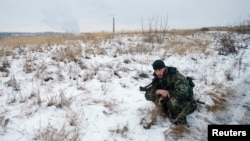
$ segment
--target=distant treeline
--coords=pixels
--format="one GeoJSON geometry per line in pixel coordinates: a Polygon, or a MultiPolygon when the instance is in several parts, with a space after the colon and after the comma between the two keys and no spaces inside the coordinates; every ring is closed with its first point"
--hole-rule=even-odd
{"type": "Polygon", "coordinates": [[[65,34],[67,33],[53,32],[0,32],[0,39],[1,39],[9,37],[25,36],[39,36],[43,35],[41,36],[52,35],[56,35],[65,34]]]}

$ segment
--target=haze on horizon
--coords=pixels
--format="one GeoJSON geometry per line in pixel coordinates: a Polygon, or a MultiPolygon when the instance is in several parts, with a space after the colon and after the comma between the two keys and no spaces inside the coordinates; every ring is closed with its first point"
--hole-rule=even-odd
{"type": "Polygon", "coordinates": [[[46,0],[21,0],[23,1],[15,0],[0,0],[0,32],[42,32],[46,31],[59,32],[82,32],[105,31],[112,31],[113,27],[113,17],[115,20],[115,26],[116,30],[141,30],[142,22],[146,24],[152,17],[163,18],[168,20],[167,24],[169,28],[198,28],[214,26],[226,26],[232,24],[234,24],[243,19],[250,16],[250,0],[211,0],[207,1],[193,0],[186,1],[178,0],[173,1],[169,0],[157,0],[153,1],[149,0],[129,0],[125,1],[113,0],[52,0],[54,1],[46,0]]]}

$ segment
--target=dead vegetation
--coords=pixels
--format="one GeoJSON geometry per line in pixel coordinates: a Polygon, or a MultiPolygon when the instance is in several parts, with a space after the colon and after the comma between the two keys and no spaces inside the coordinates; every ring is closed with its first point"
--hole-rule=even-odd
{"type": "Polygon", "coordinates": [[[47,46],[58,45],[65,44],[65,42],[70,41],[81,41],[85,42],[88,41],[92,41],[93,43],[97,43],[102,41],[105,40],[113,38],[112,34],[111,33],[103,32],[98,32],[100,33],[96,33],[78,34],[65,34],[51,35],[47,35],[41,36],[43,35],[31,36],[20,36],[14,37],[4,38],[0,40],[0,47],[3,48],[3,47],[13,48],[23,47],[29,45],[36,47],[47,46]]]}
{"type": "Polygon", "coordinates": [[[184,125],[179,125],[177,126],[173,126],[168,129],[169,130],[164,131],[164,135],[166,140],[167,140],[171,138],[174,140],[178,140],[184,137],[186,137],[184,136],[190,133],[189,128],[184,125]]]}
{"type": "Polygon", "coordinates": [[[76,125],[76,127],[72,127],[72,129],[68,129],[64,124],[62,127],[54,126],[50,124],[48,124],[47,127],[38,129],[36,134],[34,135],[33,140],[38,141],[42,141],[40,140],[47,141],[76,141],[80,141],[79,135],[80,136],[79,130],[76,125]]]}
{"type": "MultiPolygon", "coordinates": [[[[142,42],[132,45],[133,39],[131,39],[131,44],[125,47],[123,40],[114,40],[112,34],[108,33],[99,33],[80,35],[67,35],[20,37],[7,38],[0,40],[0,48],[1,60],[0,73],[1,77],[12,77],[4,84],[13,90],[11,94],[8,98],[8,105],[20,101],[26,101],[26,98],[35,102],[32,104],[40,105],[44,104],[48,107],[54,106],[59,109],[68,108],[74,103],[74,99],[70,96],[66,96],[65,91],[61,90],[60,95],[51,95],[47,98],[42,98],[39,90],[34,89],[27,97],[23,97],[20,87],[20,83],[11,72],[9,69],[12,64],[9,58],[15,58],[19,55],[23,55],[24,61],[22,68],[23,72],[27,74],[35,72],[34,79],[41,79],[41,85],[47,85],[46,93],[53,94],[53,82],[58,80],[62,81],[67,77],[71,77],[75,82],[78,78],[84,82],[96,78],[104,83],[108,82],[109,75],[99,69],[100,66],[107,69],[120,78],[123,76],[118,71],[127,72],[121,68],[116,68],[111,64],[96,64],[99,66],[92,66],[93,70],[88,70],[90,67],[83,62],[81,62],[79,58],[91,59],[92,56],[107,54],[107,48],[100,45],[101,42],[112,42],[117,45],[113,57],[125,54],[152,54],[163,50],[169,54],[175,54],[182,55],[190,53],[198,53],[207,54],[211,41],[207,39],[197,38],[205,32],[212,29],[208,28],[194,29],[172,30],[168,31],[166,23],[167,19],[164,18],[159,20],[156,19],[152,20],[149,26],[149,31],[143,30],[143,33],[129,33],[130,36],[139,36],[142,42]],[[50,72],[47,69],[52,65],[46,62],[38,64],[35,62],[40,58],[30,57],[28,52],[46,52],[52,50],[52,46],[56,46],[56,50],[54,51],[51,59],[55,61],[53,65],[59,67],[58,71],[50,72]],[[72,63],[71,67],[67,71],[66,76],[58,62],[68,63],[72,63]],[[85,49],[80,43],[87,43],[85,49]],[[85,73],[80,74],[78,67],[85,73]],[[115,69],[117,71],[111,71],[115,69]]],[[[80,140],[80,134],[77,120],[69,117],[70,121],[71,130],[67,130],[65,126],[59,127],[50,124],[46,127],[40,128],[35,135],[34,140],[71,140],[76,141],[80,140]]],[[[227,98],[233,95],[233,91],[220,84],[215,84],[213,90],[206,94],[212,98],[213,104],[204,107],[210,112],[216,112],[225,109],[228,105],[227,98]]],[[[233,34],[229,34],[221,35],[216,37],[219,41],[220,46],[225,50],[231,53],[237,53],[239,49],[243,48],[236,43],[233,34]]],[[[180,126],[176,126],[164,133],[167,139],[170,135],[176,140],[182,137],[190,131],[180,126]]],[[[117,104],[96,100],[93,104],[102,104],[107,110],[102,113],[109,116],[109,115],[117,113],[116,108],[117,104]]],[[[130,131],[127,124],[108,131],[113,134],[124,136],[130,131]]],[[[0,114],[1,129],[5,130],[9,123],[10,119],[0,114]]],[[[159,114],[157,110],[147,110],[147,115],[151,115],[150,120],[154,122],[159,114]]],[[[227,81],[233,81],[234,77],[230,70],[224,73],[227,81]]],[[[139,77],[145,78],[149,77],[147,73],[140,72],[139,77]]],[[[129,64],[135,60],[130,59],[125,59],[123,64],[129,64]]],[[[79,90],[84,91],[87,89],[79,85],[79,90]]],[[[107,92],[103,85],[102,91],[105,95],[107,92]]],[[[237,63],[240,64],[240,57],[237,63]]],[[[0,96],[4,95],[3,91],[0,96]]],[[[77,82],[72,84],[77,84],[77,82]]]]}
{"type": "Polygon", "coordinates": [[[126,137],[126,134],[129,132],[128,125],[126,125],[122,127],[117,127],[117,129],[112,129],[108,131],[112,133],[110,134],[117,134],[123,136],[121,137],[126,137]]]}
{"type": "Polygon", "coordinates": [[[234,89],[230,88],[228,88],[222,84],[219,84],[214,87],[214,90],[210,90],[212,91],[207,94],[207,96],[208,94],[211,98],[213,102],[213,104],[209,105],[207,105],[205,106],[207,110],[211,112],[215,112],[225,110],[229,103],[230,102],[226,99],[228,99],[232,96],[233,96],[235,92],[234,89]]]}

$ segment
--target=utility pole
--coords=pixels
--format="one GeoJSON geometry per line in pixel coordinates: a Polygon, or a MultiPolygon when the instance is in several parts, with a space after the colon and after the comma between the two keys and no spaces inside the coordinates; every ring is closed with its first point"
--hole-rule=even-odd
{"type": "Polygon", "coordinates": [[[113,36],[114,38],[115,30],[115,18],[113,16],[113,36]]]}

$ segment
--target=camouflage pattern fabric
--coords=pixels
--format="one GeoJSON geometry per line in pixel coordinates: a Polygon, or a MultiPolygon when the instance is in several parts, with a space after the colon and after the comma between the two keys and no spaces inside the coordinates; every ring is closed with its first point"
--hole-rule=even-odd
{"type": "Polygon", "coordinates": [[[158,107],[162,109],[162,110],[169,118],[174,120],[174,122],[178,124],[178,123],[183,122],[183,120],[186,120],[186,115],[191,114],[195,110],[197,106],[196,103],[193,98],[193,90],[185,76],[184,76],[174,67],[166,67],[166,71],[164,74],[163,78],[160,79],[154,74],[155,77],[152,82],[152,86],[150,90],[145,93],[145,96],[146,100],[152,101],[157,107],[159,98],[156,94],[156,90],[159,89],[163,89],[167,90],[170,94],[170,98],[166,99],[163,101],[161,101],[161,107],[158,107]]]}

